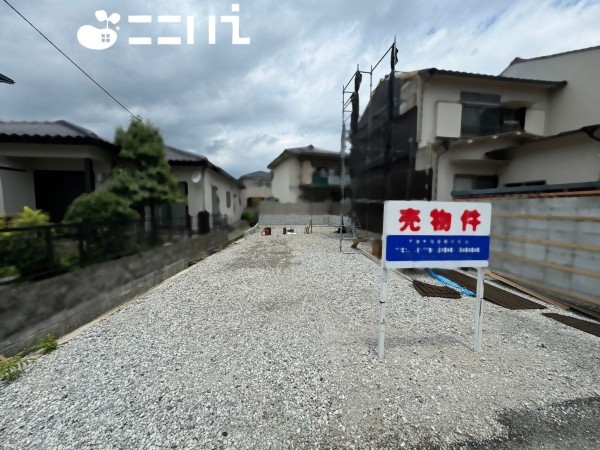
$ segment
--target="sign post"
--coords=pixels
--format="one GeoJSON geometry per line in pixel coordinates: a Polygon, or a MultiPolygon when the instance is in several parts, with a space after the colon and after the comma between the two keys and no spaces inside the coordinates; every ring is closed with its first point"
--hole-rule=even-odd
{"type": "Polygon", "coordinates": [[[482,316],[483,282],[483,268],[488,266],[490,242],[491,214],[491,203],[405,201],[385,201],[384,206],[384,214],[382,247],[382,278],[380,294],[380,326],[378,351],[379,359],[383,359],[385,335],[385,310],[387,283],[387,268],[447,268],[470,267],[477,268],[477,289],[475,311],[475,327],[474,350],[478,352],[482,350],[481,322],[482,316]]]}
{"type": "Polygon", "coordinates": [[[384,265],[382,268],[382,276],[380,290],[380,308],[379,331],[378,354],[380,360],[382,360],[384,356],[385,330],[386,299],[387,295],[387,288],[388,270],[384,265]]]}

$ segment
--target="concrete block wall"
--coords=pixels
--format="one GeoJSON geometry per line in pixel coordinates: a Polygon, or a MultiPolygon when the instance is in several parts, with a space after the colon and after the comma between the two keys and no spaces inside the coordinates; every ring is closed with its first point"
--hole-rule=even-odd
{"type": "MultiPolygon", "coordinates": [[[[311,217],[313,226],[340,226],[341,220],[340,216],[329,214],[317,215],[281,214],[263,214],[261,213],[259,217],[259,224],[264,225],[276,225],[287,226],[291,225],[302,226],[307,225],[311,217]]],[[[345,215],[344,220],[344,226],[351,226],[351,219],[345,215]]]]}
{"type": "Polygon", "coordinates": [[[492,230],[490,267],[536,284],[548,287],[547,293],[555,297],[570,300],[600,309],[600,196],[568,197],[538,198],[489,198],[481,201],[492,203],[492,230]]]}
{"type": "Polygon", "coordinates": [[[36,282],[19,285],[0,286],[0,354],[8,356],[18,352],[41,340],[48,333],[61,336],[91,321],[113,308],[138,295],[188,267],[188,260],[197,259],[228,244],[227,231],[215,230],[208,234],[195,236],[138,254],[107,262],[94,265],[59,276],[36,282]]]}

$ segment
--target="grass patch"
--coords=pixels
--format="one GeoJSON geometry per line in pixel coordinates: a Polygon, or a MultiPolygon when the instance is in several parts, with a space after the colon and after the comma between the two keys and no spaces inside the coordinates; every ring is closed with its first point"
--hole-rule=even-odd
{"type": "Polygon", "coordinates": [[[52,334],[47,334],[39,344],[36,344],[10,358],[6,358],[0,355],[0,380],[8,383],[14,381],[20,377],[25,367],[30,361],[25,357],[36,351],[41,351],[42,354],[46,354],[50,353],[58,348],[58,343],[56,339],[52,334]]]}

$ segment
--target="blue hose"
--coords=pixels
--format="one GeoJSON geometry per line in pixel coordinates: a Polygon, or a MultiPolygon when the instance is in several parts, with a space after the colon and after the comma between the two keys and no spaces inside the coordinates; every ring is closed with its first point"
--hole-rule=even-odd
{"type": "Polygon", "coordinates": [[[449,286],[458,290],[463,294],[472,297],[476,297],[475,293],[456,283],[440,275],[435,273],[430,269],[428,269],[429,275],[441,282],[449,286]]]}

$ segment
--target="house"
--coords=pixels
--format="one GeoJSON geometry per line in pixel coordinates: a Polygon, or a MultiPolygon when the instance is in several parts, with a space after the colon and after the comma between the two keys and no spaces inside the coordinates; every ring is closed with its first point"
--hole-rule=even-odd
{"type": "MultiPolygon", "coordinates": [[[[173,218],[184,217],[186,213],[193,218],[198,218],[198,213],[206,211],[211,215],[211,227],[227,224],[232,224],[239,221],[243,210],[242,201],[242,192],[244,185],[228,173],[210,162],[205,156],[175,148],[167,145],[166,150],[166,156],[173,175],[178,180],[181,191],[187,198],[187,205],[172,205],[176,209],[172,212],[173,218]]],[[[199,221],[192,220],[192,226],[195,230],[199,221]]]]}
{"type": "Polygon", "coordinates": [[[499,76],[444,70],[432,68],[394,74],[391,127],[388,114],[390,77],[383,79],[374,91],[353,135],[350,168],[354,182],[354,207],[363,223],[367,222],[366,215],[370,216],[375,232],[381,225],[382,202],[387,199],[421,199],[447,201],[474,192],[512,192],[521,190],[588,189],[600,186],[599,130],[600,118],[600,94],[593,74],[600,70],[600,46],[586,49],[529,59],[516,58],[499,76]]]}
{"type": "Polygon", "coordinates": [[[301,201],[307,201],[318,202],[327,200],[340,201],[341,197],[340,188],[340,176],[341,164],[339,152],[330,151],[314,147],[312,144],[304,147],[286,149],[267,166],[272,172],[272,195],[282,203],[295,203],[301,201]]]}
{"type": "Polygon", "coordinates": [[[82,193],[91,192],[101,186],[116,161],[119,151],[117,146],[100,138],[93,132],[64,120],[50,122],[0,122],[0,215],[10,216],[22,211],[24,206],[43,210],[49,213],[52,221],[58,222],[62,219],[69,204],[82,193]]]}
{"type": "Polygon", "coordinates": [[[272,174],[264,171],[257,171],[240,176],[239,181],[244,185],[244,189],[242,192],[242,204],[245,206],[251,206],[252,200],[256,199],[261,200],[272,197],[272,189],[271,185],[272,181],[272,174]]]}
{"type": "Polygon", "coordinates": [[[600,70],[600,46],[567,52],[529,59],[515,58],[500,75],[485,75],[432,68],[398,73],[381,81],[353,129],[350,162],[354,191],[353,207],[362,224],[375,233],[381,233],[384,200],[484,201],[493,205],[489,267],[519,283],[551,296],[582,304],[587,308],[598,308],[599,271],[598,230],[597,221],[600,213],[600,94],[595,76],[600,70]]]}
{"type": "MultiPolygon", "coordinates": [[[[22,211],[25,205],[48,212],[53,223],[61,221],[70,203],[79,195],[103,188],[107,178],[118,159],[119,147],[99,137],[91,131],[63,120],[52,122],[0,122],[0,216],[10,216],[22,211]]],[[[241,192],[243,185],[230,175],[203,156],[166,146],[166,155],[173,174],[178,179],[181,192],[187,196],[187,205],[177,204],[159,210],[159,217],[186,218],[186,212],[195,219],[199,211],[207,211],[212,217],[212,226],[236,222],[242,213],[241,192]]],[[[198,221],[192,221],[195,229],[198,221]]]]}

